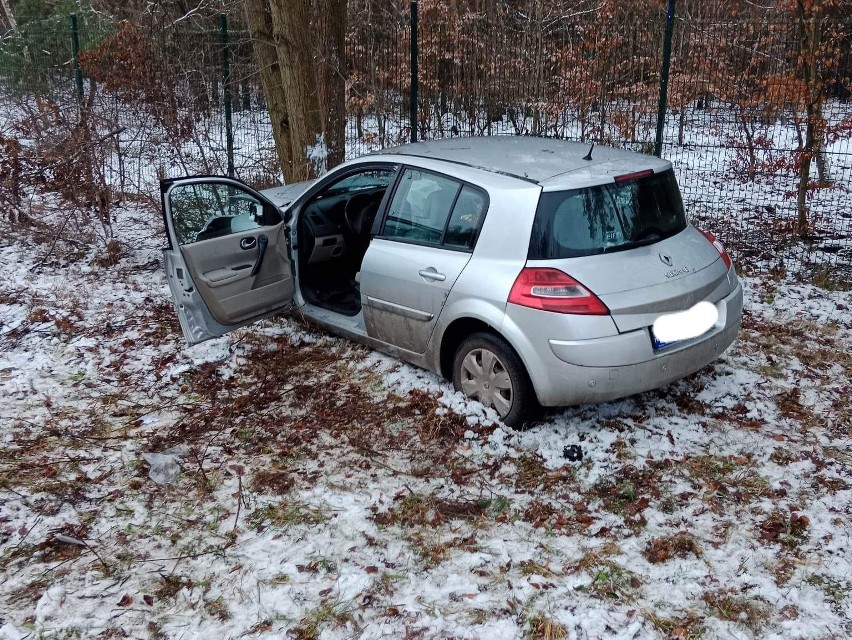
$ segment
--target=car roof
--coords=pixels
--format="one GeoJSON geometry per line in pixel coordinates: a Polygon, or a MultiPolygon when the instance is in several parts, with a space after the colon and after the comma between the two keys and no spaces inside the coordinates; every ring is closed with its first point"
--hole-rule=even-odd
{"type": "Polygon", "coordinates": [[[670,162],[656,157],[604,146],[594,146],[591,160],[584,160],[592,144],[555,139],[501,135],[480,137],[454,138],[414,143],[379,151],[378,154],[402,155],[425,158],[459,164],[495,173],[503,174],[541,185],[546,190],[557,190],[612,182],[615,176],[650,169],[659,172],[671,168],[670,162]]]}

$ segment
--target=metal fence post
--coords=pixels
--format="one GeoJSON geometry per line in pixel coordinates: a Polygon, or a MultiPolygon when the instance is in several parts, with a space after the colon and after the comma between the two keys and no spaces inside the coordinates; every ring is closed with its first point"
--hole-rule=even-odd
{"type": "Polygon", "coordinates": [[[419,2],[416,0],[412,0],[410,9],[411,31],[411,65],[410,110],[411,134],[411,142],[417,142],[417,114],[418,92],[418,14],[419,2]]]}
{"type": "Polygon", "coordinates": [[[75,13],[69,16],[70,22],[72,51],[73,65],[78,105],[82,110],[83,98],[83,82],[82,71],[79,62],[79,37],[77,17],[75,13]]]}
{"type": "Polygon", "coordinates": [[[656,137],[654,151],[654,155],[661,158],[667,101],[668,85],[670,70],[672,43],[676,0],[669,0],[666,18],[666,26],[664,40],[662,65],[660,81],[658,114],[656,132],[656,137]]]}
{"type": "Polygon", "coordinates": [[[234,177],[234,148],[232,118],[232,111],[230,81],[230,66],[228,42],[228,27],[227,16],[224,14],[220,14],[220,39],[222,58],[223,88],[224,94],[224,108],[226,135],[227,173],[228,177],[234,177]]]}

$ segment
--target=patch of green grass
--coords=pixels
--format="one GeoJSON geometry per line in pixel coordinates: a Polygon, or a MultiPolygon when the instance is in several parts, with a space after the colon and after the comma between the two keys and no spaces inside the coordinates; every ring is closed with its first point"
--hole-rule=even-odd
{"type": "Polygon", "coordinates": [[[637,577],[628,570],[612,561],[604,560],[586,568],[587,573],[592,576],[591,582],[579,588],[601,599],[615,601],[628,602],[632,600],[634,590],[639,588],[641,584],[637,577]]]}
{"type": "Polygon", "coordinates": [[[509,498],[505,496],[500,495],[490,499],[485,499],[478,501],[478,505],[482,508],[484,512],[491,516],[499,516],[509,511],[511,506],[511,502],[509,498]]]}
{"type": "Polygon", "coordinates": [[[769,378],[780,380],[786,379],[786,369],[780,364],[761,364],[753,367],[754,372],[769,378]]]}
{"type": "Polygon", "coordinates": [[[397,501],[395,505],[386,512],[376,514],[373,518],[376,523],[383,526],[394,525],[412,527],[424,526],[435,527],[452,520],[474,520],[486,514],[486,501],[466,500],[460,500],[410,493],[397,501]]]}
{"type": "Polygon", "coordinates": [[[329,519],[328,513],[319,508],[296,501],[285,500],[275,504],[269,505],[256,509],[247,518],[248,522],[253,528],[271,526],[282,528],[286,528],[298,525],[315,525],[323,523],[329,519]]]}
{"type": "Polygon", "coordinates": [[[317,554],[311,554],[308,558],[310,567],[315,567],[315,571],[320,569],[325,572],[336,571],[336,565],[334,561],[327,557],[317,554]]]}
{"type": "Polygon", "coordinates": [[[732,590],[705,593],[702,598],[709,608],[712,615],[723,620],[742,624],[749,628],[756,636],[760,633],[769,618],[770,610],[766,602],[761,599],[735,595],[732,590]]]}
{"type": "Polygon", "coordinates": [[[852,593],[852,582],[842,583],[835,579],[829,576],[820,574],[814,574],[806,579],[806,583],[816,587],[823,591],[825,600],[831,607],[833,611],[839,615],[843,615],[845,611],[845,602],[849,593],[852,593]]]}

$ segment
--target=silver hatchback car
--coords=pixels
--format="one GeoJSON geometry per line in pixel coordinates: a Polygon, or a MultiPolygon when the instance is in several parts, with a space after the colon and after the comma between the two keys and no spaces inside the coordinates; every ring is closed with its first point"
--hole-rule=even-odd
{"type": "Polygon", "coordinates": [[[170,245],[164,252],[166,273],[184,334],[190,345],[220,335],[267,315],[299,307],[304,316],[338,334],[351,338],[451,379],[456,389],[492,408],[511,426],[521,425],[543,407],[605,401],[656,388],[697,371],[715,359],[736,339],[742,315],[742,290],[725,249],[712,235],[689,225],[670,162],[655,157],[577,143],[536,138],[492,137],[446,140],[405,145],[344,163],[318,180],[258,192],[237,180],[221,177],[189,177],[161,183],[162,205],[170,245]]]}

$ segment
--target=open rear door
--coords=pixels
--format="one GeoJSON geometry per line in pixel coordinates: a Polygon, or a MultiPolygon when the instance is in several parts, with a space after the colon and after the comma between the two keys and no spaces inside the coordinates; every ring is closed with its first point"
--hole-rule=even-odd
{"type": "Polygon", "coordinates": [[[182,330],[188,343],[194,344],[216,337],[270,314],[288,309],[292,304],[295,288],[291,261],[289,255],[287,222],[273,203],[238,180],[215,176],[174,179],[161,182],[161,198],[169,245],[164,251],[164,266],[182,330]]]}

